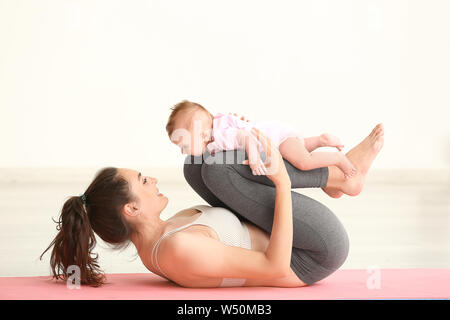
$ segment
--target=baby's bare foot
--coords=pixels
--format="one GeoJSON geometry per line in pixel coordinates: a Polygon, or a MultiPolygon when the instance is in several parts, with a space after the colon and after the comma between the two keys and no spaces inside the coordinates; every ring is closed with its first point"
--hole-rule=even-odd
{"type": "Polygon", "coordinates": [[[341,157],[341,160],[339,164],[337,165],[341,170],[344,174],[344,177],[347,179],[351,178],[356,175],[357,170],[355,166],[353,164],[347,157],[347,156],[340,152],[338,153],[341,157]]]}
{"type": "Polygon", "coordinates": [[[341,142],[339,138],[333,135],[328,133],[325,133],[320,136],[321,144],[322,147],[336,147],[340,152],[344,146],[341,142]]]}

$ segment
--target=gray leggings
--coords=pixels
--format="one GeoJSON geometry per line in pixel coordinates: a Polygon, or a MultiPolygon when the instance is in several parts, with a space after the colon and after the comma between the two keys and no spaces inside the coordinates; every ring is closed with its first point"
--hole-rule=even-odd
{"type": "MultiPolygon", "coordinates": [[[[191,187],[211,206],[227,208],[244,221],[249,221],[270,234],[272,229],[275,199],[275,188],[273,183],[267,176],[254,176],[249,166],[240,164],[247,156],[243,150],[230,150],[223,154],[224,159],[235,159],[227,162],[233,164],[217,164],[207,160],[210,155],[206,152],[202,157],[187,156],[184,165],[184,176],[191,187]]],[[[291,259],[291,267],[302,281],[310,285],[330,275],[342,265],[347,257],[349,249],[349,239],[343,226],[333,212],[324,205],[315,200],[296,192],[292,191],[293,225],[293,245],[291,259]]],[[[285,164],[293,188],[325,187],[328,179],[328,167],[305,171],[299,170],[285,160],[285,164]]],[[[266,156],[261,153],[263,161],[266,156]]],[[[214,155],[219,158],[221,153],[214,155]]]]}

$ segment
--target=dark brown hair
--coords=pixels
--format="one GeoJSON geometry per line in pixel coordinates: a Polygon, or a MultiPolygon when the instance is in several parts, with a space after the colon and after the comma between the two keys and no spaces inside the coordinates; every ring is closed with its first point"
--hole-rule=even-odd
{"type": "Polygon", "coordinates": [[[166,125],[166,130],[169,136],[170,137],[174,129],[174,127],[177,116],[184,112],[192,110],[201,110],[205,112],[213,118],[213,115],[205,108],[201,105],[197,103],[189,101],[190,100],[183,100],[171,108],[169,109],[172,110],[172,111],[169,117],[168,121],[166,125]]]}
{"type": "Polygon", "coordinates": [[[77,265],[80,269],[80,283],[96,287],[103,284],[106,279],[98,264],[98,254],[93,255],[92,251],[96,244],[94,232],[103,240],[109,244],[115,249],[121,249],[130,245],[130,235],[136,231],[125,219],[121,212],[122,206],[134,200],[127,180],[118,174],[117,168],[109,167],[100,170],[84,193],[86,197],[86,206],[80,196],[72,196],[64,203],[58,221],[52,220],[57,224],[56,228],[59,232],[49,246],[42,254],[39,259],[53,246],[50,262],[53,278],[65,280],[69,277],[67,270],[70,265],[77,265]]]}

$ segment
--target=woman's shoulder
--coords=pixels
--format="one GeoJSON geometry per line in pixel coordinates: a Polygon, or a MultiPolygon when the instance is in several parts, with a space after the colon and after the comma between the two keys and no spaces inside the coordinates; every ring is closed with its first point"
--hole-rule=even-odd
{"type": "Polygon", "coordinates": [[[202,224],[195,224],[195,221],[203,214],[205,210],[212,207],[204,205],[197,205],[182,210],[178,212],[170,218],[173,224],[164,233],[164,241],[161,241],[159,250],[169,249],[169,253],[172,249],[176,249],[179,244],[185,244],[192,235],[197,236],[207,236],[211,237],[211,233],[208,231],[209,227],[202,224]],[[190,236],[183,236],[188,235],[190,236]]]}
{"type": "Polygon", "coordinates": [[[193,249],[201,246],[205,238],[211,238],[211,234],[206,230],[205,226],[199,225],[193,225],[181,230],[173,233],[168,236],[160,243],[157,258],[159,267],[164,273],[168,277],[173,281],[179,283],[186,279],[189,275],[183,272],[183,269],[179,267],[180,264],[176,261],[180,261],[186,257],[186,253],[192,253],[193,249]]]}
{"type": "Polygon", "coordinates": [[[178,217],[191,216],[199,211],[200,210],[195,209],[194,206],[192,207],[188,207],[190,208],[183,209],[174,214],[170,219],[172,219],[176,217],[178,217]]]}

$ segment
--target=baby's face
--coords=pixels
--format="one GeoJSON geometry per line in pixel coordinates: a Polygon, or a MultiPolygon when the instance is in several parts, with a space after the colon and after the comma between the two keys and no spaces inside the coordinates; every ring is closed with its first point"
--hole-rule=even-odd
{"type": "Polygon", "coordinates": [[[181,150],[182,154],[187,154],[195,156],[200,156],[205,152],[207,144],[210,142],[212,129],[212,120],[202,112],[197,111],[193,114],[180,114],[178,119],[176,121],[171,137],[171,142],[178,146],[181,150]]]}

